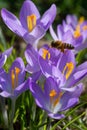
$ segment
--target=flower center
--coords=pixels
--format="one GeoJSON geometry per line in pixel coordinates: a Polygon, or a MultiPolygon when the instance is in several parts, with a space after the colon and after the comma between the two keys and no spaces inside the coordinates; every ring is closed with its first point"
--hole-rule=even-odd
{"type": "Polygon", "coordinates": [[[12,89],[15,89],[17,87],[18,83],[18,76],[20,72],[20,69],[16,67],[15,66],[15,70],[14,68],[11,72],[11,79],[12,85],[12,89]]]}
{"type": "Polygon", "coordinates": [[[74,64],[71,62],[68,63],[67,62],[63,70],[63,74],[64,74],[66,79],[68,79],[72,72],[74,68],[74,64]]]}
{"type": "Polygon", "coordinates": [[[45,58],[50,59],[50,54],[48,50],[44,49],[42,51],[42,55],[43,59],[47,59],[45,58]]]}
{"type": "Polygon", "coordinates": [[[53,108],[58,104],[63,94],[61,91],[57,97],[57,93],[56,90],[52,89],[49,94],[50,98],[50,102],[51,102],[53,108]]]}
{"type": "Polygon", "coordinates": [[[36,25],[36,15],[32,14],[33,15],[27,16],[27,24],[29,32],[31,32],[34,28],[36,25]]]}
{"type": "Polygon", "coordinates": [[[81,36],[80,29],[80,27],[81,26],[77,25],[76,30],[74,32],[74,37],[77,38],[81,36]]]}

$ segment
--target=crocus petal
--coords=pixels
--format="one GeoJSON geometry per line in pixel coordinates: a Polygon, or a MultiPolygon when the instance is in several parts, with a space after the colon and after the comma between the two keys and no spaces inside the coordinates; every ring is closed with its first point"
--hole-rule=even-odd
{"type": "Polygon", "coordinates": [[[4,65],[7,59],[7,55],[2,55],[1,53],[0,60],[0,68],[4,65]]]}
{"type": "Polygon", "coordinates": [[[72,33],[69,29],[68,31],[64,33],[62,40],[66,43],[71,44],[73,47],[75,43],[75,41],[73,37],[72,33]]]}
{"type": "Polygon", "coordinates": [[[75,48],[76,48],[83,44],[83,36],[82,35],[77,38],[75,38],[75,45],[74,43],[75,48]]]}
{"type": "Polygon", "coordinates": [[[54,20],[56,15],[56,7],[54,3],[44,14],[42,17],[41,21],[40,21],[42,25],[45,29],[46,30],[47,30],[54,20]]]}
{"type": "MultiPolygon", "coordinates": [[[[44,28],[38,25],[37,25],[30,34],[30,35],[34,36],[37,40],[41,39],[45,34],[46,33],[44,28]]],[[[32,42],[32,44],[33,44],[33,43],[32,42]]]]}
{"type": "Polygon", "coordinates": [[[62,86],[64,84],[65,80],[65,78],[62,73],[58,68],[53,65],[52,65],[45,60],[40,56],[39,57],[39,63],[41,71],[43,74],[44,76],[45,74],[46,78],[51,77],[55,78],[56,80],[60,80],[62,86]]]}
{"type": "Polygon", "coordinates": [[[50,60],[54,66],[57,66],[58,61],[60,60],[61,54],[59,50],[55,48],[51,48],[53,47],[49,48],[49,52],[51,56],[50,55],[50,60]]]}
{"type": "Polygon", "coordinates": [[[3,52],[0,56],[0,68],[4,65],[6,61],[8,56],[11,54],[13,47],[11,47],[11,48],[3,52]]]}
{"type": "Polygon", "coordinates": [[[59,39],[53,29],[52,24],[49,29],[50,29],[50,33],[52,37],[55,41],[59,39]]]}
{"type": "Polygon", "coordinates": [[[0,68],[0,76],[5,72],[3,68],[0,68]]]}
{"type": "Polygon", "coordinates": [[[33,32],[29,33],[28,32],[24,34],[23,39],[24,37],[24,39],[27,43],[32,45],[35,46],[36,44],[36,47],[39,40],[40,39],[44,36],[46,32],[45,32],[44,28],[38,25],[31,31],[33,32]]]}
{"type": "Polygon", "coordinates": [[[28,65],[26,67],[26,71],[31,72],[29,73],[34,73],[40,70],[39,68],[38,59],[38,54],[36,50],[35,52],[35,49],[30,45],[28,45],[28,47],[25,52],[25,56],[28,63],[28,65]]]}
{"type": "Polygon", "coordinates": [[[62,97],[60,101],[62,105],[61,109],[62,110],[60,111],[65,110],[72,107],[73,106],[78,103],[78,99],[81,94],[83,90],[83,86],[81,82],[80,84],[76,86],[72,89],[73,88],[69,88],[72,90],[70,92],[69,89],[67,89],[66,87],[65,92],[62,97]]]}
{"type": "Polygon", "coordinates": [[[64,33],[63,26],[62,25],[58,25],[57,28],[57,35],[60,41],[61,40],[62,40],[63,35],[64,33]]]}
{"type": "Polygon", "coordinates": [[[75,63],[75,57],[73,52],[68,50],[69,51],[65,51],[62,55],[60,60],[57,66],[61,71],[62,72],[67,63],[72,62],[75,68],[76,61],[75,63]]]}
{"type": "Polygon", "coordinates": [[[0,82],[2,86],[2,90],[7,92],[10,93],[12,92],[12,88],[11,84],[12,86],[11,77],[8,75],[10,74],[8,74],[4,71],[1,73],[0,82]]]}
{"type": "Polygon", "coordinates": [[[16,96],[18,96],[27,90],[28,90],[31,80],[29,77],[27,80],[17,87],[14,91],[14,96],[18,97],[16,96]]]}
{"type": "Polygon", "coordinates": [[[87,69],[87,61],[83,63],[76,68],[76,71],[79,71],[87,69]]]}
{"type": "Polygon", "coordinates": [[[0,93],[0,96],[7,98],[7,97],[11,97],[12,95],[9,93],[5,91],[4,91],[0,93]]]}
{"type": "Polygon", "coordinates": [[[87,39],[84,43],[76,47],[75,48],[75,49],[77,52],[86,48],[87,48],[87,39]]]}
{"type": "Polygon", "coordinates": [[[31,81],[31,86],[30,84],[29,88],[33,95],[35,99],[37,105],[42,108],[45,109],[46,109],[46,105],[48,100],[47,99],[41,89],[36,83],[32,82],[31,81]]]}
{"type": "Polygon", "coordinates": [[[32,45],[36,40],[36,38],[28,33],[29,32],[26,32],[23,37],[23,38],[27,44],[31,44],[32,45]]]}
{"type": "Polygon", "coordinates": [[[42,71],[42,72],[47,78],[52,76],[52,77],[56,76],[54,77],[59,77],[57,76],[61,74],[62,73],[58,70],[60,69],[58,69],[54,66],[47,62],[47,60],[44,60],[40,55],[39,57],[39,61],[40,67],[42,71]]]}
{"type": "Polygon", "coordinates": [[[66,23],[63,19],[63,24],[62,22],[64,32],[67,32],[69,29],[72,33],[73,35],[74,30],[72,26],[70,24],[66,24],[66,23]]]}
{"type": "Polygon", "coordinates": [[[66,117],[62,114],[58,114],[48,113],[48,117],[49,116],[54,119],[60,119],[66,117]]]}
{"type": "MultiPolygon", "coordinates": [[[[39,79],[41,75],[41,71],[40,71],[33,73],[31,77],[34,82],[35,82],[39,79]]],[[[40,79],[40,81],[41,81],[41,80],[40,79]]]]}
{"type": "Polygon", "coordinates": [[[40,17],[40,15],[37,8],[31,0],[25,0],[25,2],[24,2],[20,11],[20,20],[24,28],[28,30],[27,23],[27,16],[32,15],[32,14],[36,15],[36,18],[39,19],[40,17]]]}
{"type": "Polygon", "coordinates": [[[79,65],[69,79],[68,79],[66,84],[65,87],[69,87],[74,85],[78,82],[83,78],[85,78],[83,77],[87,75],[87,62],[82,63],[84,64],[79,65]]]}
{"type": "Polygon", "coordinates": [[[22,26],[20,22],[17,18],[17,17],[7,10],[3,8],[1,11],[1,15],[3,20],[10,30],[17,34],[17,35],[22,36],[24,35],[26,31],[25,30],[22,26]]]}
{"type": "Polygon", "coordinates": [[[13,47],[12,47],[8,49],[4,52],[3,51],[3,55],[7,55],[7,57],[10,55],[13,49],[13,47]]]}
{"type": "Polygon", "coordinates": [[[75,28],[78,22],[77,17],[74,15],[67,15],[66,17],[66,21],[69,25],[70,24],[75,28]]]}
{"type": "Polygon", "coordinates": [[[55,82],[54,78],[50,77],[48,78],[47,78],[45,83],[44,90],[47,97],[49,98],[49,94],[51,90],[55,90],[58,94],[60,92],[59,88],[59,84],[56,82],[55,82]]]}

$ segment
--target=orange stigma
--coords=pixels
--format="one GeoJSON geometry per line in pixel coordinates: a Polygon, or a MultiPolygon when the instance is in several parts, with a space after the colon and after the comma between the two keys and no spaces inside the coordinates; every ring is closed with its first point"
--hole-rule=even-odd
{"type": "Polygon", "coordinates": [[[29,32],[31,32],[34,28],[36,25],[36,16],[37,15],[33,14],[29,16],[27,16],[27,24],[29,32]]]}

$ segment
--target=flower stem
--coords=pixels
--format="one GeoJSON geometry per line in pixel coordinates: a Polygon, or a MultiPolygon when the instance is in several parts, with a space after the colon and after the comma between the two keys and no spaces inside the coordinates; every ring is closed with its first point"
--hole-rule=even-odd
{"type": "Polygon", "coordinates": [[[3,118],[5,127],[8,128],[8,117],[6,107],[5,100],[6,99],[0,96],[0,101],[2,113],[3,118]]]}
{"type": "Polygon", "coordinates": [[[9,119],[9,130],[14,130],[13,126],[13,122],[15,110],[15,105],[16,99],[12,98],[11,109],[11,111],[9,119]]]}

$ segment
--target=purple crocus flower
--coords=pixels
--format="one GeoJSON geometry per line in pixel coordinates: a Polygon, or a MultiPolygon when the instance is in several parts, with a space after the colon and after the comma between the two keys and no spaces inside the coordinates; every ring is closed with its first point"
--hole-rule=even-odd
{"type": "Polygon", "coordinates": [[[69,88],[73,85],[74,85],[87,75],[87,62],[85,62],[78,66],[76,66],[75,58],[73,52],[71,51],[66,51],[66,52],[61,54],[60,58],[57,63],[58,64],[54,66],[51,62],[51,64],[44,59],[40,56],[39,57],[39,64],[41,71],[46,78],[51,77],[55,79],[57,81],[58,79],[58,83],[60,79],[60,86],[63,88],[69,88]]]}
{"type": "Polygon", "coordinates": [[[58,61],[60,57],[60,51],[54,49],[49,47],[48,45],[45,45],[42,47],[37,51],[30,45],[28,45],[26,50],[25,53],[25,57],[27,61],[28,64],[27,65],[25,70],[29,73],[31,73],[33,78],[35,79],[35,80],[39,78],[39,76],[43,75],[41,71],[40,64],[39,63],[39,59],[38,61],[40,55],[44,60],[45,60],[51,64],[52,62],[52,65],[56,66],[58,61]]]}
{"type": "Polygon", "coordinates": [[[71,30],[72,33],[74,38],[76,41],[75,47],[76,51],[83,50],[81,49],[87,48],[87,20],[84,19],[84,17],[80,17],[79,21],[78,18],[74,15],[67,15],[66,17],[66,21],[63,21],[63,26],[64,30],[71,30]]]}
{"type": "Polygon", "coordinates": [[[0,70],[2,68],[6,61],[8,56],[11,54],[13,47],[10,47],[12,48],[8,49],[2,53],[0,55],[0,70]]]}
{"type": "Polygon", "coordinates": [[[66,19],[65,21],[64,19],[62,24],[57,26],[57,33],[56,35],[51,25],[50,27],[50,31],[51,35],[52,36],[54,40],[58,40],[72,45],[74,46],[74,49],[77,53],[80,49],[81,50],[85,48],[87,48],[87,21],[84,20],[82,16],[78,22],[78,20],[76,16],[74,15],[68,15],[67,14],[66,19]]]}
{"type": "Polygon", "coordinates": [[[60,41],[64,44],[65,43],[71,44],[74,48],[74,49],[77,53],[77,51],[83,49],[83,47],[80,48],[81,45],[82,47],[83,37],[84,36],[80,35],[77,37],[76,33],[79,33],[77,32],[75,33],[76,37],[74,37],[74,32],[71,26],[66,24],[67,23],[63,22],[63,25],[58,25],[57,28],[57,36],[53,29],[51,25],[50,27],[50,31],[51,35],[55,42],[56,41],[60,41]]]}
{"type": "Polygon", "coordinates": [[[21,58],[17,58],[13,63],[8,73],[5,72],[5,71],[1,74],[0,81],[0,95],[4,97],[16,98],[17,96],[23,92],[28,89],[29,84],[27,83],[29,83],[29,79],[28,79],[24,81],[25,77],[25,67],[23,62],[21,58]]]}
{"type": "Polygon", "coordinates": [[[1,15],[3,20],[8,27],[10,29],[15,33],[20,36],[23,37],[23,38],[26,42],[30,44],[34,44],[45,35],[45,33],[54,20],[56,15],[56,6],[53,4],[43,15],[41,19],[40,14],[37,8],[31,0],[25,0],[20,11],[19,17],[19,21],[16,16],[15,16],[10,12],[7,10],[3,8],[1,11],[1,15]]]}
{"type": "Polygon", "coordinates": [[[61,112],[66,110],[72,107],[78,103],[78,99],[82,91],[82,84],[80,83],[79,85],[75,86],[70,89],[66,91],[62,91],[60,88],[60,83],[57,83],[53,78],[49,77],[50,78],[47,78],[45,82],[44,87],[43,89],[34,82],[32,80],[32,82],[29,88],[33,95],[35,99],[36,103],[38,106],[46,111],[49,117],[50,116],[52,118],[56,119],[60,119],[64,117],[64,113],[63,115],[61,112]]]}

